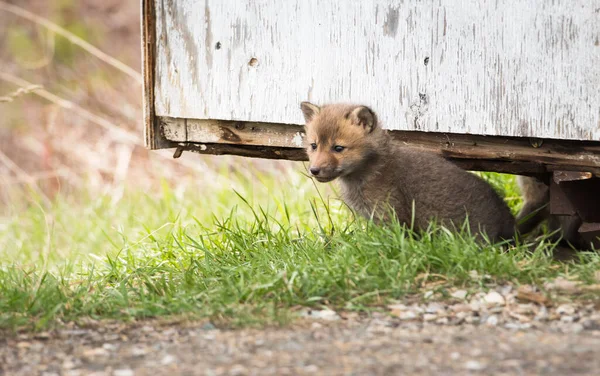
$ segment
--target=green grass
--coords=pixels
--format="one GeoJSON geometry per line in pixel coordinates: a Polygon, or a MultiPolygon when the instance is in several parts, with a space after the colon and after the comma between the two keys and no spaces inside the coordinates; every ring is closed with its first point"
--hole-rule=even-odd
{"type": "MultiPolygon", "coordinates": [[[[353,215],[324,184],[317,186],[299,172],[263,174],[228,173],[220,179],[182,190],[164,185],[152,195],[130,190],[117,202],[110,195],[57,197],[51,209],[43,210],[37,205],[14,209],[0,224],[0,328],[41,330],[62,323],[89,318],[135,319],[180,314],[241,325],[285,321],[290,318],[290,310],[298,306],[327,306],[338,309],[367,310],[379,307],[390,299],[397,299],[422,291],[426,276],[443,275],[446,282],[435,289],[443,295],[452,287],[480,290],[497,283],[540,284],[559,275],[591,283],[600,267],[600,256],[582,252],[576,262],[558,263],[551,258],[551,244],[542,244],[532,253],[522,246],[505,253],[500,246],[479,246],[467,234],[456,234],[437,227],[419,237],[396,223],[378,227],[353,215]],[[486,280],[474,279],[472,271],[489,276],[486,280]]],[[[501,192],[515,211],[520,204],[513,177],[486,173],[486,178],[501,192]]],[[[292,165],[298,172],[302,166],[292,165]]]]}

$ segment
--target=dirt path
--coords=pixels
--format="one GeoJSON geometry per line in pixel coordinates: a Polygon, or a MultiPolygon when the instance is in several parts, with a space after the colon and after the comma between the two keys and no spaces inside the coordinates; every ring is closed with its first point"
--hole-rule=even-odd
{"type": "Polygon", "coordinates": [[[469,373],[519,375],[537,374],[552,375],[600,375],[600,330],[596,325],[581,329],[573,324],[559,328],[550,324],[524,330],[468,324],[446,325],[400,319],[382,315],[373,317],[331,321],[303,320],[283,329],[219,330],[209,323],[168,324],[148,323],[142,326],[104,325],[95,329],[65,329],[35,337],[31,335],[13,336],[0,340],[0,369],[7,375],[209,375],[275,375],[324,374],[328,375],[459,374],[469,373]]]}
{"type": "MultiPolygon", "coordinates": [[[[465,290],[455,290],[443,301],[415,296],[386,306],[386,311],[360,315],[356,313],[300,309],[298,320],[284,328],[248,329],[230,330],[216,327],[209,322],[192,322],[181,320],[177,322],[149,321],[132,324],[101,322],[87,322],[84,328],[72,324],[49,333],[0,336],[0,375],[112,375],[119,376],[142,375],[292,375],[311,374],[334,375],[424,375],[441,374],[528,375],[533,374],[556,375],[600,375],[600,302],[575,300],[556,294],[551,297],[530,286],[515,287],[508,285],[470,295],[465,290]]],[[[562,278],[545,286],[552,291],[569,291],[573,294],[581,287],[562,278]]]]}

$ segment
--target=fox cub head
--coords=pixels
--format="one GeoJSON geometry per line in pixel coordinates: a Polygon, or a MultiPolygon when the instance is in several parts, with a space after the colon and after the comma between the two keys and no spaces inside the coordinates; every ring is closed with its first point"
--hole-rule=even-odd
{"type": "Polygon", "coordinates": [[[320,182],[328,182],[340,177],[349,176],[360,171],[368,165],[381,147],[381,135],[384,131],[378,126],[376,114],[367,106],[339,104],[325,105],[321,107],[308,102],[302,102],[301,107],[305,120],[307,151],[310,163],[309,168],[310,173],[320,182]]]}

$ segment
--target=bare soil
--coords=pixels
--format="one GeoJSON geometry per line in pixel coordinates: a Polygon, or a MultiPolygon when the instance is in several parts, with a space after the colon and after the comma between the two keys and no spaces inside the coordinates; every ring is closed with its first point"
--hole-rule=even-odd
{"type": "Polygon", "coordinates": [[[330,320],[305,318],[282,328],[222,330],[207,322],[186,322],[172,323],[148,322],[135,324],[105,323],[84,328],[77,327],[65,328],[48,333],[9,335],[0,340],[0,373],[7,375],[231,375],[294,375],[313,374],[336,375],[424,375],[445,374],[524,375],[536,374],[553,375],[600,375],[600,326],[595,323],[584,325],[572,322],[555,325],[551,322],[522,329],[484,324],[439,324],[416,320],[406,320],[378,313],[365,317],[346,315],[330,320]]]}

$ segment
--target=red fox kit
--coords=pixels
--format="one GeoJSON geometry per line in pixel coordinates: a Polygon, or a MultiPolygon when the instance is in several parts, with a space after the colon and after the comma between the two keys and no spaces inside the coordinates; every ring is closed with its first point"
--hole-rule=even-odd
{"type": "Polygon", "coordinates": [[[424,230],[433,219],[444,225],[462,226],[468,215],[471,232],[478,236],[485,234],[492,241],[512,238],[514,234],[514,219],[508,207],[488,183],[439,156],[407,148],[395,141],[378,124],[376,114],[368,107],[356,105],[333,104],[320,107],[304,101],[300,105],[306,121],[307,152],[310,162],[309,171],[319,183],[339,179],[342,198],[350,207],[364,216],[385,219],[390,204],[401,223],[414,224],[416,230],[424,230]]]}

